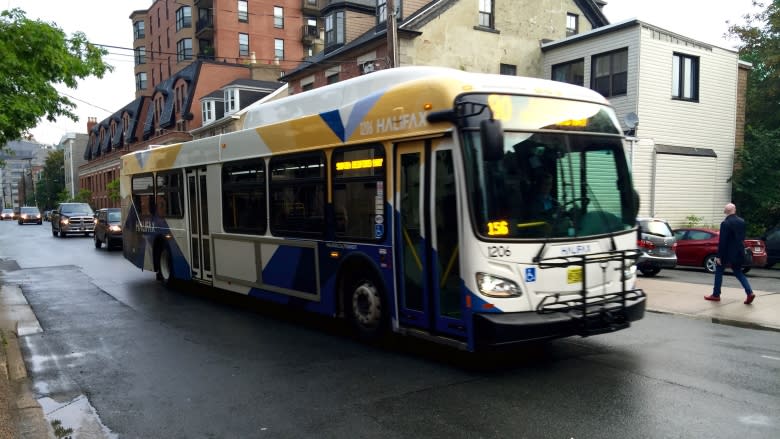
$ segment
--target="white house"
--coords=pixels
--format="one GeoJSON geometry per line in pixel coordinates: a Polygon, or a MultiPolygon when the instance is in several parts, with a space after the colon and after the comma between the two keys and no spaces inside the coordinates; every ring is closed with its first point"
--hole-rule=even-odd
{"type": "Polygon", "coordinates": [[[742,146],[744,123],[744,93],[749,64],[741,63],[735,51],[718,47],[667,31],[651,24],[634,19],[616,23],[563,39],[542,44],[544,77],[586,86],[599,91],[610,100],[631,139],[627,144],[627,154],[632,162],[634,182],[641,199],[640,215],[666,218],[674,227],[687,223],[686,216],[695,215],[706,225],[720,223],[723,206],[731,200],[731,182],[735,149],[742,146]]]}

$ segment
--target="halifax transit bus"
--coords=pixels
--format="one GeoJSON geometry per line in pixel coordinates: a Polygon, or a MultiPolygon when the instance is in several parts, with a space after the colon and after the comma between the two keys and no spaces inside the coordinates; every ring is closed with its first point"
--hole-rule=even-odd
{"type": "Polygon", "coordinates": [[[132,152],[122,157],[120,182],[124,225],[124,256],[141,269],[153,271],[166,284],[175,280],[204,283],[219,291],[239,293],[287,305],[298,310],[348,319],[361,337],[372,338],[389,330],[473,351],[574,335],[585,336],[623,329],[644,316],[646,297],[636,284],[636,217],[638,202],[624,152],[624,141],[615,113],[603,96],[585,88],[547,80],[468,72],[438,67],[401,67],[377,72],[250,107],[240,131],[132,152]]]}

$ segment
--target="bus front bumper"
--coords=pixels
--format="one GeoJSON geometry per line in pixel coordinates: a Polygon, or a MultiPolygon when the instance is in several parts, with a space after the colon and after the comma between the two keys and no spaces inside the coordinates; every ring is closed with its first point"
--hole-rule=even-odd
{"type": "Polygon", "coordinates": [[[644,318],[646,303],[646,296],[642,290],[632,290],[625,298],[625,306],[622,298],[612,299],[594,304],[589,304],[583,316],[582,306],[573,306],[565,310],[546,312],[535,311],[512,313],[483,313],[473,314],[476,348],[499,348],[524,343],[579,335],[586,336],[617,331],[629,327],[631,322],[644,318]]]}

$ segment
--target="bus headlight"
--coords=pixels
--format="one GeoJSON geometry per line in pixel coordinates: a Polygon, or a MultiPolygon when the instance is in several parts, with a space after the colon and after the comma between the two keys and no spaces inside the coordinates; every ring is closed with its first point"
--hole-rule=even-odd
{"type": "Polygon", "coordinates": [[[624,279],[629,280],[636,276],[636,273],[637,269],[635,265],[631,265],[623,270],[623,273],[624,279]]]}
{"type": "Polygon", "coordinates": [[[487,296],[503,298],[518,297],[522,295],[522,292],[518,285],[514,282],[500,277],[485,273],[477,273],[476,276],[477,285],[480,293],[487,296]]]}

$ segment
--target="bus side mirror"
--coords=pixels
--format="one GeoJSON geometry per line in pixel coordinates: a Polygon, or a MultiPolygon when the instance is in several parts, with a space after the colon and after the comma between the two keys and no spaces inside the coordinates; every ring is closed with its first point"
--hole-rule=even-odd
{"type": "Polygon", "coordinates": [[[503,129],[500,121],[491,118],[480,121],[480,135],[482,146],[482,150],[483,160],[487,162],[497,161],[503,158],[504,150],[503,129]]]}

